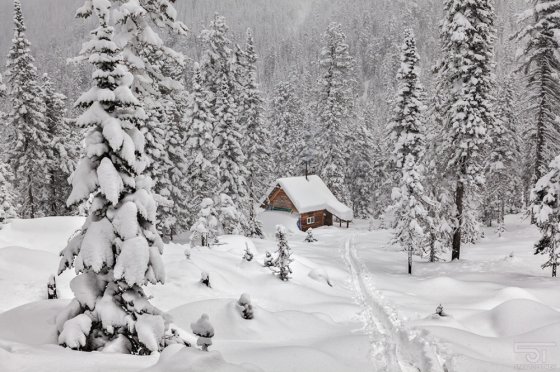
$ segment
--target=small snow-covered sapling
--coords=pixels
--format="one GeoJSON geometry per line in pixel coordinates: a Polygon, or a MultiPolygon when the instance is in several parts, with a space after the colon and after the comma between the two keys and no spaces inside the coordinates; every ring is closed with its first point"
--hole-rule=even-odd
{"type": "Polygon", "coordinates": [[[47,286],[47,298],[50,299],[56,299],[58,298],[57,293],[55,276],[53,275],[52,274],[49,278],[49,280],[47,286]]]}
{"type": "Polygon", "coordinates": [[[207,287],[211,288],[209,274],[206,272],[202,272],[201,275],[200,283],[207,286],[207,287]]]}
{"type": "Polygon", "coordinates": [[[267,251],[265,257],[264,263],[264,267],[269,267],[273,266],[273,258],[271,253],[267,251]]]}
{"type": "Polygon", "coordinates": [[[315,242],[318,240],[313,236],[313,232],[312,228],[309,228],[307,231],[307,235],[305,239],[305,242],[315,242]]]}
{"type": "Polygon", "coordinates": [[[289,281],[291,272],[290,264],[293,260],[291,257],[291,251],[287,239],[286,234],[286,230],[284,226],[278,225],[277,228],[276,236],[278,244],[277,256],[273,261],[273,272],[283,281],[289,281]]]}
{"type": "Polygon", "coordinates": [[[201,318],[196,321],[195,323],[191,323],[191,327],[192,331],[195,335],[199,337],[197,340],[197,345],[201,347],[202,351],[208,351],[208,347],[212,345],[212,340],[211,340],[214,335],[214,329],[209,320],[209,316],[206,314],[202,314],[201,318]]]}
{"type": "Polygon", "coordinates": [[[247,261],[248,262],[252,261],[254,256],[252,252],[250,251],[247,243],[246,242],[246,247],[244,253],[243,260],[247,261]]]}
{"type": "Polygon", "coordinates": [[[448,315],[444,312],[443,306],[440,303],[437,308],[436,307],[436,311],[435,314],[441,317],[444,317],[448,315]]]}
{"type": "Polygon", "coordinates": [[[184,253],[187,260],[190,260],[191,256],[191,249],[189,248],[185,248],[184,253]]]}
{"type": "Polygon", "coordinates": [[[250,297],[248,294],[244,293],[240,297],[237,303],[241,310],[241,314],[243,318],[249,320],[249,319],[253,319],[254,315],[254,314],[250,297]]]}

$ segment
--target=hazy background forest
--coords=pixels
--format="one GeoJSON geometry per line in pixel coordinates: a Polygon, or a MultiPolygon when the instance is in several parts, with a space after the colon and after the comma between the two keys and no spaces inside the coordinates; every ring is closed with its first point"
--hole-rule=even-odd
{"type": "MultiPolygon", "coordinates": [[[[317,62],[321,46],[321,39],[329,22],[334,21],[341,23],[356,62],[356,93],[371,102],[376,114],[371,116],[372,123],[383,127],[388,121],[387,102],[394,94],[395,75],[400,64],[399,57],[403,29],[409,25],[415,31],[422,62],[423,80],[428,92],[432,89],[433,75],[429,72],[439,53],[438,27],[442,14],[443,2],[439,0],[353,0],[343,1],[321,0],[179,0],[176,5],[179,17],[191,30],[189,41],[173,46],[193,60],[198,60],[202,51],[199,35],[216,12],[225,16],[234,41],[243,44],[245,30],[252,27],[259,56],[259,73],[262,90],[269,95],[276,83],[285,80],[292,74],[312,79],[316,76],[317,62]]],[[[82,73],[83,80],[77,82],[74,67],[66,64],[66,59],[77,55],[88,28],[84,26],[83,21],[74,19],[74,13],[83,0],[24,0],[22,4],[34,56],[37,60],[40,72],[46,72],[53,77],[58,89],[69,97],[71,102],[89,81],[89,74],[82,73]]],[[[524,0],[496,0],[498,35],[496,48],[498,76],[510,73],[513,69],[516,47],[509,37],[516,28],[516,15],[526,7],[524,0]]],[[[0,62],[3,66],[12,37],[12,1],[2,0],[0,4],[0,62]]]]}

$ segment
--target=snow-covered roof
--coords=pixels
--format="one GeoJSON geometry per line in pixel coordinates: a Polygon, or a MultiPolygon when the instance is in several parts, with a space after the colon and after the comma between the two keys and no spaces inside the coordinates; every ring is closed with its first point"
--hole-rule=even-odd
{"type": "Polygon", "coordinates": [[[276,181],[261,202],[265,202],[266,200],[277,186],[281,187],[295,206],[299,213],[304,213],[321,210],[326,210],[342,220],[349,221],[353,220],[353,210],[339,201],[337,199],[322,180],[317,175],[311,175],[306,178],[306,176],[281,178],[276,181]]]}

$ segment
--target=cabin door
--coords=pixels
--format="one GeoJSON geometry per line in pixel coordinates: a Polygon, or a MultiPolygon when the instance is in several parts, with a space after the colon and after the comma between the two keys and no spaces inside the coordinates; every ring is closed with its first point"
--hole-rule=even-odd
{"type": "Polygon", "coordinates": [[[332,226],[333,224],[333,216],[330,212],[326,211],[324,213],[324,225],[328,226],[332,226]]]}

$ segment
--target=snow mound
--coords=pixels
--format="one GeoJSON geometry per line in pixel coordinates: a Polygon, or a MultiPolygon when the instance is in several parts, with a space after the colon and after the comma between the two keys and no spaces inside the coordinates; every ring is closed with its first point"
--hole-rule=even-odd
{"type": "Polygon", "coordinates": [[[560,313],[548,306],[536,301],[525,299],[515,299],[503,303],[488,311],[479,313],[462,321],[468,325],[470,329],[487,336],[498,337],[511,337],[527,333],[554,323],[560,323],[560,313]]]}
{"type": "Polygon", "coordinates": [[[55,321],[57,314],[61,312],[68,304],[69,300],[44,300],[23,305],[8,311],[0,313],[0,339],[19,343],[32,345],[53,344],[57,344],[57,330],[55,321]]]}
{"type": "Polygon", "coordinates": [[[188,348],[177,345],[172,345],[163,350],[158,361],[154,366],[141,370],[141,372],[257,372],[262,370],[255,367],[241,366],[228,363],[224,360],[220,353],[215,351],[207,352],[203,352],[194,348],[188,348]]]}
{"type": "Polygon", "coordinates": [[[337,327],[342,334],[344,328],[340,325],[330,321],[326,315],[318,313],[312,314],[296,311],[288,311],[270,312],[253,303],[254,319],[248,321],[239,316],[237,305],[237,299],[211,299],[187,304],[173,309],[169,312],[173,319],[175,324],[186,330],[190,328],[190,324],[198,319],[203,312],[207,313],[215,330],[214,341],[229,340],[264,341],[269,342],[293,340],[297,339],[301,342],[304,334],[319,338],[337,331],[337,327]],[[297,334],[293,333],[294,328],[298,330],[297,334]]]}

